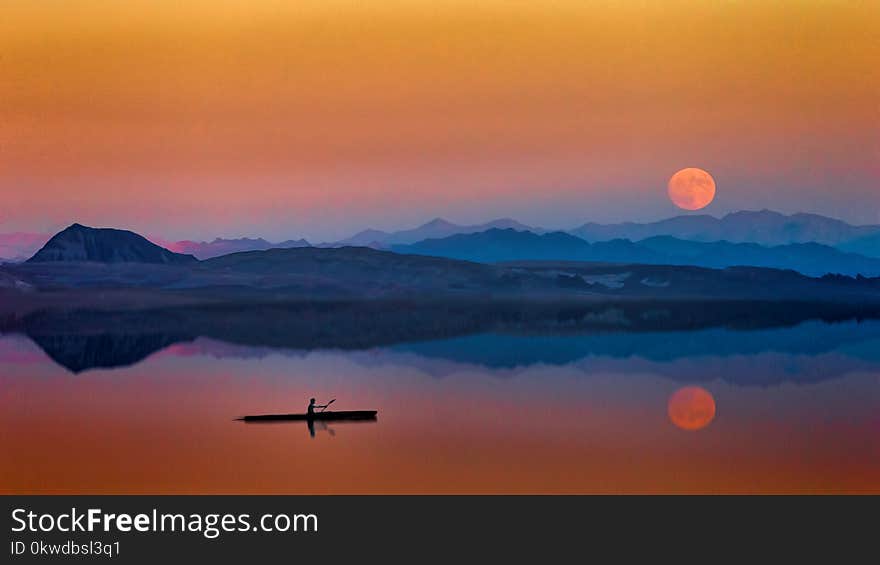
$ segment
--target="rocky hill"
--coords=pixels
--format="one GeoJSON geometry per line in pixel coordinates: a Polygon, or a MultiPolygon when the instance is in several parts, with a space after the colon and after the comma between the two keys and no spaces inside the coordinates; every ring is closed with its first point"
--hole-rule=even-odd
{"type": "Polygon", "coordinates": [[[120,263],[173,264],[187,264],[197,262],[196,257],[172,252],[151,242],[134,232],[116,229],[87,227],[79,224],[74,224],[52,237],[27,263],[66,262],[88,262],[113,264],[120,263]]]}

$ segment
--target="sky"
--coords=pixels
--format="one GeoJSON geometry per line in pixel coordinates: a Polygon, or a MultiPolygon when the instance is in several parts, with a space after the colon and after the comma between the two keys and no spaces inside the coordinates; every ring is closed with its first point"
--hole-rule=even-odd
{"type": "Polygon", "coordinates": [[[411,227],[437,216],[468,224],[508,216],[533,225],[566,229],[588,221],[652,220],[682,213],[667,199],[666,182],[677,169],[697,166],[711,172],[717,184],[716,200],[702,212],[718,215],[741,208],[820,212],[856,223],[880,223],[880,2],[852,0],[645,0],[641,1],[523,0],[209,0],[4,0],[0,29],[0,231],[50,232],[74,222],[125,228],[171,238],[261,236],[276,240],[303,236],[315,241],[339,239],[367,226],[383,229],[411,227]]]}

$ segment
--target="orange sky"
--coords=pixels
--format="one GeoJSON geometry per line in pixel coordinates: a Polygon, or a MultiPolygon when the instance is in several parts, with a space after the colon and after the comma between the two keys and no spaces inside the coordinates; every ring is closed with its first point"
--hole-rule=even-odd
{"type": "Polygon", "coordinates": [[[718,184],[718,198],[705,212],[718,214],[737,208],[820,211],[857,222],[880,222],[880,3],[812,0],[711,2],[697,0],[631,1],[397,1],[167,0],[5,0],[0,29],[0,231],[49,231],[76,221],[129,228],[170,237],[260,235],[272,238],[305,236],[317,240],[344,236],[362,227],[398,228],[442,215],[464,223],[506,216],[550,227],[570,227],[587,220],[653,219],[677,213],[666,197],[666,180],[677,169],[693,165],[710,171],[718,184]]]}

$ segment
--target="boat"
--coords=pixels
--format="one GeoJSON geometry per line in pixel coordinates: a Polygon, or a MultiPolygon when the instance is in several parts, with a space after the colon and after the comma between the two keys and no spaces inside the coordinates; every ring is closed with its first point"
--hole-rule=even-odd
{"type": "Polygon", "coordinates": [[[356,411],[332,411],[316,412],[312,414],[274,414],[248,415],[239,419],[246,422],[269,421],[367,421],[376,420],[377,416],[377,410],[360,410],[356,411]]]}

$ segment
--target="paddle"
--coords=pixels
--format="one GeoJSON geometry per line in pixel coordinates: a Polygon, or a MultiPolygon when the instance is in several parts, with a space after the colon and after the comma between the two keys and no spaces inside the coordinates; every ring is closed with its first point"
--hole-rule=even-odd
{"type": "Polygon", "coordinates": [[[335,398],[331,400],[321,409],[321,412],[324,412],[328,406],[334,402],[335,400],[335,398]]]}

